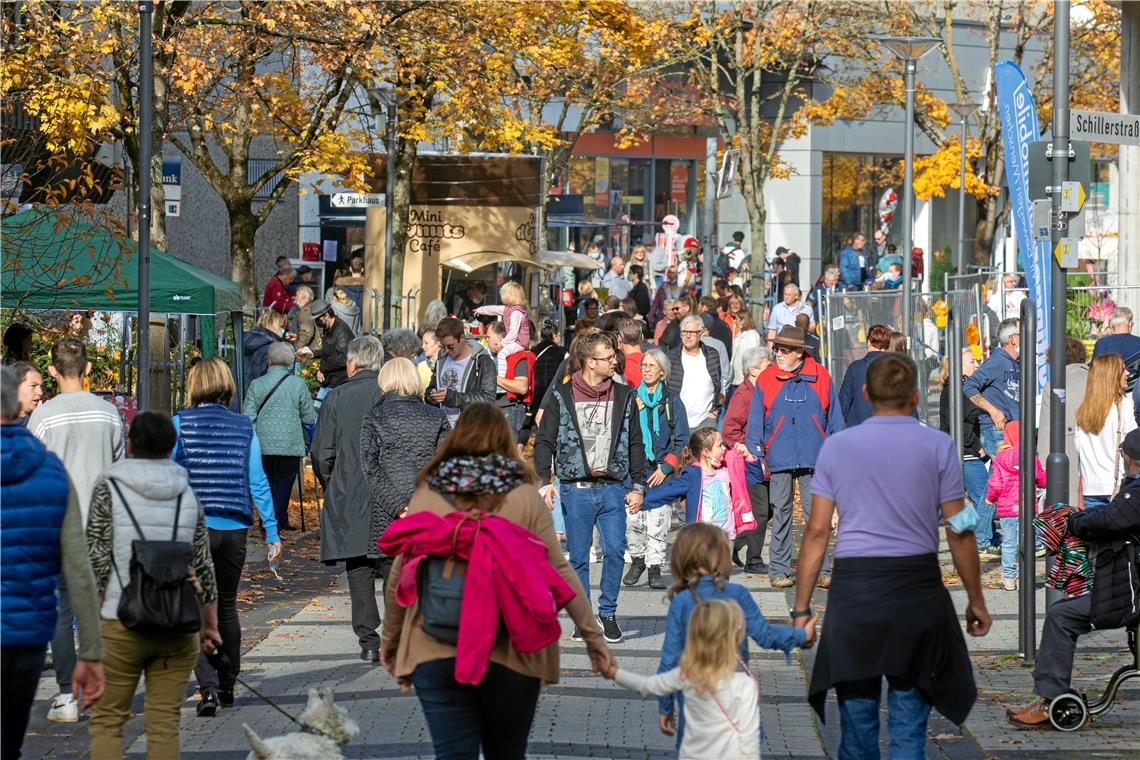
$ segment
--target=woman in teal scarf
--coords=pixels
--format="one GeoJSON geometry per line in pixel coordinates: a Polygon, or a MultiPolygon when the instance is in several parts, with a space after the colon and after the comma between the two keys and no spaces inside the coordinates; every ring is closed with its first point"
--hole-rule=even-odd
{"type": "MultiPolygon", "coordinates": [[[[637,412],[647,459],[647,486],[656,487],[670,478],[679,468],[681,453],[689,438],[689,428],[684,406],[677,394],[669,392],[667,385],[670,363],[664,351],[657,347],[644,352],[641,362],[642,381],[637,390],[637,412]]],[[[672,509],[663,508],[652,510],[639,510],[627,519],[627,544],[632,563],[622,582],[628,586],[636,585],[648,567],[650,588],[662,589],[666,587],[661,577],[661,566],[664,562],[672,509]]]]}

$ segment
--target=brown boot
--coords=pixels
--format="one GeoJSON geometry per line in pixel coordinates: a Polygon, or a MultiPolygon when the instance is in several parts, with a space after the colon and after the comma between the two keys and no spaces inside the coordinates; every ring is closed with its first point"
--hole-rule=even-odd
{"type": "Polygon", "coordinates": [[[1008,721],[1017,726],[1025,728],[1047,728],[1051,726],[1049,719],[1049,702],[1039,696],[1036,700],[1024,706],[1007,710],[1006,715],[1008,721]]]}

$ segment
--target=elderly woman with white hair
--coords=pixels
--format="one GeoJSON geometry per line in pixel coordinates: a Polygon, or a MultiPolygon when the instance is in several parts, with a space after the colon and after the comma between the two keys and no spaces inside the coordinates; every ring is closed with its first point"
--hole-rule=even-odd
{"type": "MultiPolygon", "coordinates": [[[[765,346],[755,346],[734,355],[734,360],[739,356],[743,374],[741,382],[729,401],[722,428],[722,434],[725,446],[735,448],[748,458],[749,453],[745,443],[746,429],[755,392],[757,378],[773,360],[773,352],[765,346]]],[[[740,534],[734,539],[733,562],[750,573],[764,574],[767,568],[761,557],[771,510],[767,478],[762,462],[758,460],[746,463],[746,471],[749,497],[757,528],[740,534]],[[741,548],[747,548],[746,558],[743,563],[737,558],[741,548]]]]}
{"type": "MultiPolygon", "coordinates": [[[[647,486],[651,488],[660,485],[672,477],[681,467],[681,454],[688,441],[690,432],[685,407],[679,396],[667,388],[671,364],[665,352],[659,348],[651,348],[642,355],[640,365],[642,380],[637,389],[636,414],[646,455],[647,486]]],[[[672,509],[638,510],[627,518],[626,538],[631,564],[623,580],[624,586],[636,585],[647,568],[649,587],[662,590],[666,587],[661,577],[661,566],[664,562],[672,509]]]]}
{"type": "Polygon", "coordinates": [[[300,462],[307,450],[307,427],[315,424],[317,417],[311,394],[304,380],[291,372],[295,359],[294,348],[287,342],[275,342],[267,348],[267,372],[251,383],[244,400],[242,412],[253,421],[261,446],[262,464],[268,479],[279,530],[294,530],[289,521],[288,507],[293,487],[300,473],[300,462]]]}

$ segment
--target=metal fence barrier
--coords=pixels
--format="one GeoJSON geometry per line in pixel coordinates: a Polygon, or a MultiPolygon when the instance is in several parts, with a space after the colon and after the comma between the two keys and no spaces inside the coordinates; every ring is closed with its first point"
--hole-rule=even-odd
{"type": "MultiPolygon", "coordinates": [[[[910,295],[913,318],[913,331],[907,351],[919,368],[920,401],[918,411],[921,420],[932,425],[938,424],[938,398],[942,383],[942,362],[946,347],[948,325],[954,325],[961,345],[966,345],[980,334],[983,317],[980,300],[980,286],[969,290],[924,293],[912,291],[910,295]],[[945,318],[951,310],[957,317],[952,323],[945,318]]],[[[825,365],[837,386],[841,385],[848,365],[866,354],[867,331],[875,324],[882,324],[897,332],[901,331],[902,321],[903,292],[899,290],[830,293],[823,301],[821,317],[822,352],[825,365]]]]}

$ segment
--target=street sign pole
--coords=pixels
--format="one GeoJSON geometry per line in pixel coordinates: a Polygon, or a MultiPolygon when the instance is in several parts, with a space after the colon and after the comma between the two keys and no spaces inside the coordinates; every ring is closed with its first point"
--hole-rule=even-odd
{"type": "MultiPolygon", "coordinates": [[[[1050,428],[1049,453],[1046,464],[1047,476],[1046,497],[1048,505],[1070,503],[1069,464],[1065,451],[1066,387],[1066,271],[1054,255],[1052,262],[1050,360],[1050,428]]],[[[1056,0],[1054,4],[1054,100],[1052,135],[1052,183],[1054,191],[1051,195],[1054,222],[1052,226],[1052,246],[1055,251],[1062,239],[1068,237],[1068,213],[1062,210],[1062,187],[1069,178],[1069,32],[1070,0],[1056,0]]],[[[1061,594],[1047,588],[1046,601],[1047,607],[1061,594]]],[[[1023,344],[1021,351],[1029,350],[1029,344],[1023,344]]],[[[1027,473],[1034,471],[1031,465],[1027,473]]],[[[1022,386],[1023,395],[1027,389],[1022,386]]]]}
{"type": "Polygon", "coordinates": [[[392,289],[393,271],[393,202],[395,178],[395,158],[397,119],[395,96],[394,91],[386,105],[386,135],[387,149],[385,203],[385,235],[383,301],[382,330],[387,331],[391,326],[393,293],[392,289]]]}
{"type": "Polygon", "coordinates": [[[140,43],[138,92],[139,108],[138,135],[138,165],[136,169],[138,180],[137,212],[138,218],[137,330],[136,359],[137,369],[136,408],[141,412],[149,411],[150,360],[149,351],[150,305],[150,258],[151,190],[151,138],[153,78],[152,31],[153,2],[145,0],[138,3],[140,43]]]}
{"type": "Polygon", "coordinates": [[[1023,424],[1020,437],[1019,462],[1019,499],[1022,507],[1018,520],[1019,525],[1018,562],[1021,569],[1018,599],[1019,641],[1019,652],[1025,663],[1032,664],[1036,659],[1036,607],[1035,536],[1032,523],[1035,512],[1036,494],[1035,461],[1036,457],[1036,427],[1031,423],[1036,406],[1036,353],[1033,349],[1037,332],[1036,305],[1032,297],[1021,301],[1019,372],[1020,387],[1019,414],[1023,424]]]}

